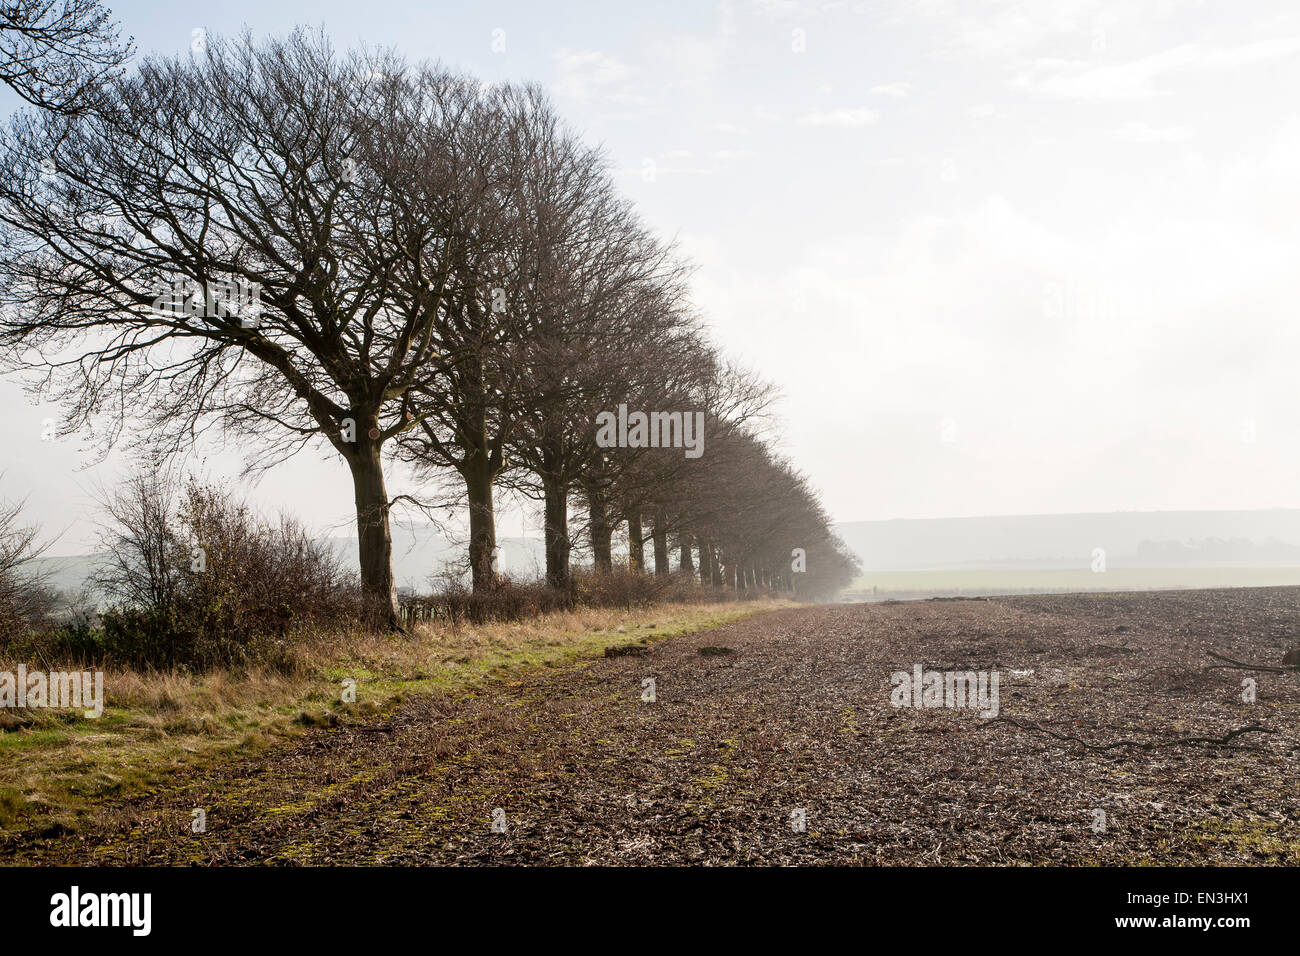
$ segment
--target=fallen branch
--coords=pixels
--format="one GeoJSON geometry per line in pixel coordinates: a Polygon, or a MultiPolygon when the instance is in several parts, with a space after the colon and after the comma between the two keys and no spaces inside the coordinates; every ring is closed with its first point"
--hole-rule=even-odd
{"type": "MultiPolygon", "coordinates": [[[[1278,666],[1258,665],[1235,660],[1208,650],[1208,655],[1233,667],[1249,670],[1277,673],[1293,673],[1300,672],[1300,665],[1292,666],[1288,665],[1278,666]]],[[[1215,665],[1206,669],[1216,669],[1215,665]]]]}
{"type": "Polygon", "coordinates": [[[983,725],[1004,722],[1022,729],[1042,733],[1062,741],[1076,743],[1087,749],[1097,751],[1106,751],[1123,747],[1136,747],[1147,749],[1188,744],[1198,744],[1210,746],[1221,746],[1230,749],[1241,749],[1256,750],[1261,749],[1256,747],[1245,747],[1231,744],[1231,740],[1249,733],[1260,733],[1271,734],[1277,732],[1256,724],[1232,730],[1220,738],[1195,736],[1162,741],[1142,741],[1125,739],[1102,745],[1092,744],[1075,735],[1061,734],[1036,724],[1007,717],[997,717],[983,725]]]}

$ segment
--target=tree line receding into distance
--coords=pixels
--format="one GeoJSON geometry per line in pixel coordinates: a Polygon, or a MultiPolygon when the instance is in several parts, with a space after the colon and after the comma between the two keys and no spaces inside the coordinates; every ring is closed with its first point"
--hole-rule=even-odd
{"type": "Polygon", "coordinates": [[[831,597],[856,569],[808,480],[770,444],[773,388],[719,353],[688,297],[689,271],[671,245],[653,235],[615,185],[609,161],[567,127],[537,85],[491,84],[435,64],[410,64],[393,51],[336,51],[321,32],[301,30],[279,39],[209,37],[186,57],[147,56],[129,73],[107,61],[77,93],[15,114],[0,140],[0,364],[66,413],[58,428],[104,451],[121,441],[148,461],[183,453],[214,432],[242,451],[255,474],[310,446],[342,457],[353,480],[362,592],[369,621],[381,628],[399,629],[390,512],[405,503],[426,510],[455,501],[468,509],[468,571],[475,593],[497,587],[494,497],[506,491],[539,501],[544,518],[546,584],[560,592],[572,588],[572,551],[580,547],[598,573],[614,571],[614,536],[626,539],[628,567],[638,573],[689,574],[704,585],[831,597]],[[393,496],[385,473],[394,460],[407,464],[428,493],[393,496]]]}

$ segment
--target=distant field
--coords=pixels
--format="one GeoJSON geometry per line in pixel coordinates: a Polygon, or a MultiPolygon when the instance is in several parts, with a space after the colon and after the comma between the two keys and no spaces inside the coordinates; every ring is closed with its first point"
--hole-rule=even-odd
{"type": "Polygon", "coordinates": [[[1186,567],[1180,568],[1112,568],[1098,574],[1088,569],[957,569],[871,572],[857,578],[843,597],[847,600],[887,599],[907,596],[995,594],[1240,587],[1267,587],[1300,585],[1300,567],[1186,567]]]}

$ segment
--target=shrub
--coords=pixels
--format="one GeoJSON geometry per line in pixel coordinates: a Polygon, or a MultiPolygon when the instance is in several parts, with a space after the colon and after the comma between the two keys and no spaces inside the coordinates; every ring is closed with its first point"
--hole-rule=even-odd
{"type": "MultiPolygon", "coordinates": [[[[738,599],[736,593],[727,589],[700,586],[689,572],[660,577],[619,570],[609,573],[598,573],[589,568],[573,568],[570,590],[557,590],[541,582],[520,582],[502,576],[494,588],[476,593],[465,583],[463,576],[452,571],[437,579],[432,593],[424,596],[406,596],[401,604],[412,620],[444,620],[453,624],[524,620],[540,613],[583,607],[618,607],[630,609],[664,601],[683,603],[719,602],[738,599]]],[[[751,599],[768,596],[769,592],[749,589],[739,599],[751,599]]]]}
{"type": "Polygon", "coordinates": [[[23,503],[2,502],[0,506],[0,649],[5,649],[13,644],[49,627],[57,596],[40,574],[31,570],[31,562],[42,554],[48,545],[42,546],[37,543],[39,527],[19,525],[23,503]]]}
{"type": "MultiPolygon", "coordinates": [[[[328,545],[314,540],[300,524],[287,516],[270,523],[226,488],[189,479],[180,489],[165,475],[139,474],[103,501],[111,522],[100,542],[108,563],[95,579],[99,588],[117,601],[104,615],[99,651],[104,657],[130,666],[207,668],[238,666],[262,659],[270,647],[295,632],[355,622],[360,589],[328,545]]],[[[67,633],[65,643],[86,642],[85,636],[67,633]]]]}
{"type": "MultiPolygon", "coordinates": [[[[589,568],[576,568],[572,575],[577,603],[593,607],[623,607],[629,609],[658,602],[695,603],[717,602],[737,599],[736,592],[725,589],[699,585],[693,574],[679,571],[666,576],[640,574],[621,569],[605,573],[598,573],[589,568]]],[[[741,598],[760,595],[741,594],[741,598]]]]}
{"type": "Polygon", "coordinates": [[[407,604],[420,608],[424,617],[446,620],[453,624],[495,621],[518,621],[543,613],[571,608],[573,603],[569,593],[551,588],[542,583],[520,583],[504,577],[500,579],[495,587],[487,591],[474,592],[458,577],[446,576],[432,595],[415,599],[407,604]]]}
{"type": "Polygon", "coordinates": [[[573,587],[576,599],[581,605],[593,607],[620,607],[629,608],[646,605],[662,599],[670,587],[667,579],[620,569],[605,573],[599,573],[583,568],[577,568],[572,574],[573,587]]]}

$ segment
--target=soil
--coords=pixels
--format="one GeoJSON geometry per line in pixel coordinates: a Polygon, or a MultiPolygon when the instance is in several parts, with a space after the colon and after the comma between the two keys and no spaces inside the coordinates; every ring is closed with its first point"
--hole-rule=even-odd
{"type": "Polygon", "coordinates": [[[999,598],[821,606],[781,611],[649,645],[646,654],[601,657],[468,691],[415,698],[380,720],[316,729],[260,756],[236,759],[163,791],[110,804],[74,832],[0,844],[0,862],[78,864],[893,864],[1300,864],[1300,671],[1245,670],[1208,654],[1276,668],[1300,635],[1300,588],[1003,597],[999,598]],[[922,670],[999,672],[998,717],[973,709],[895,707],[891,674],[922,670]],[[193,809],[206,809],[206,833],[191,833],[193,809]]]}

